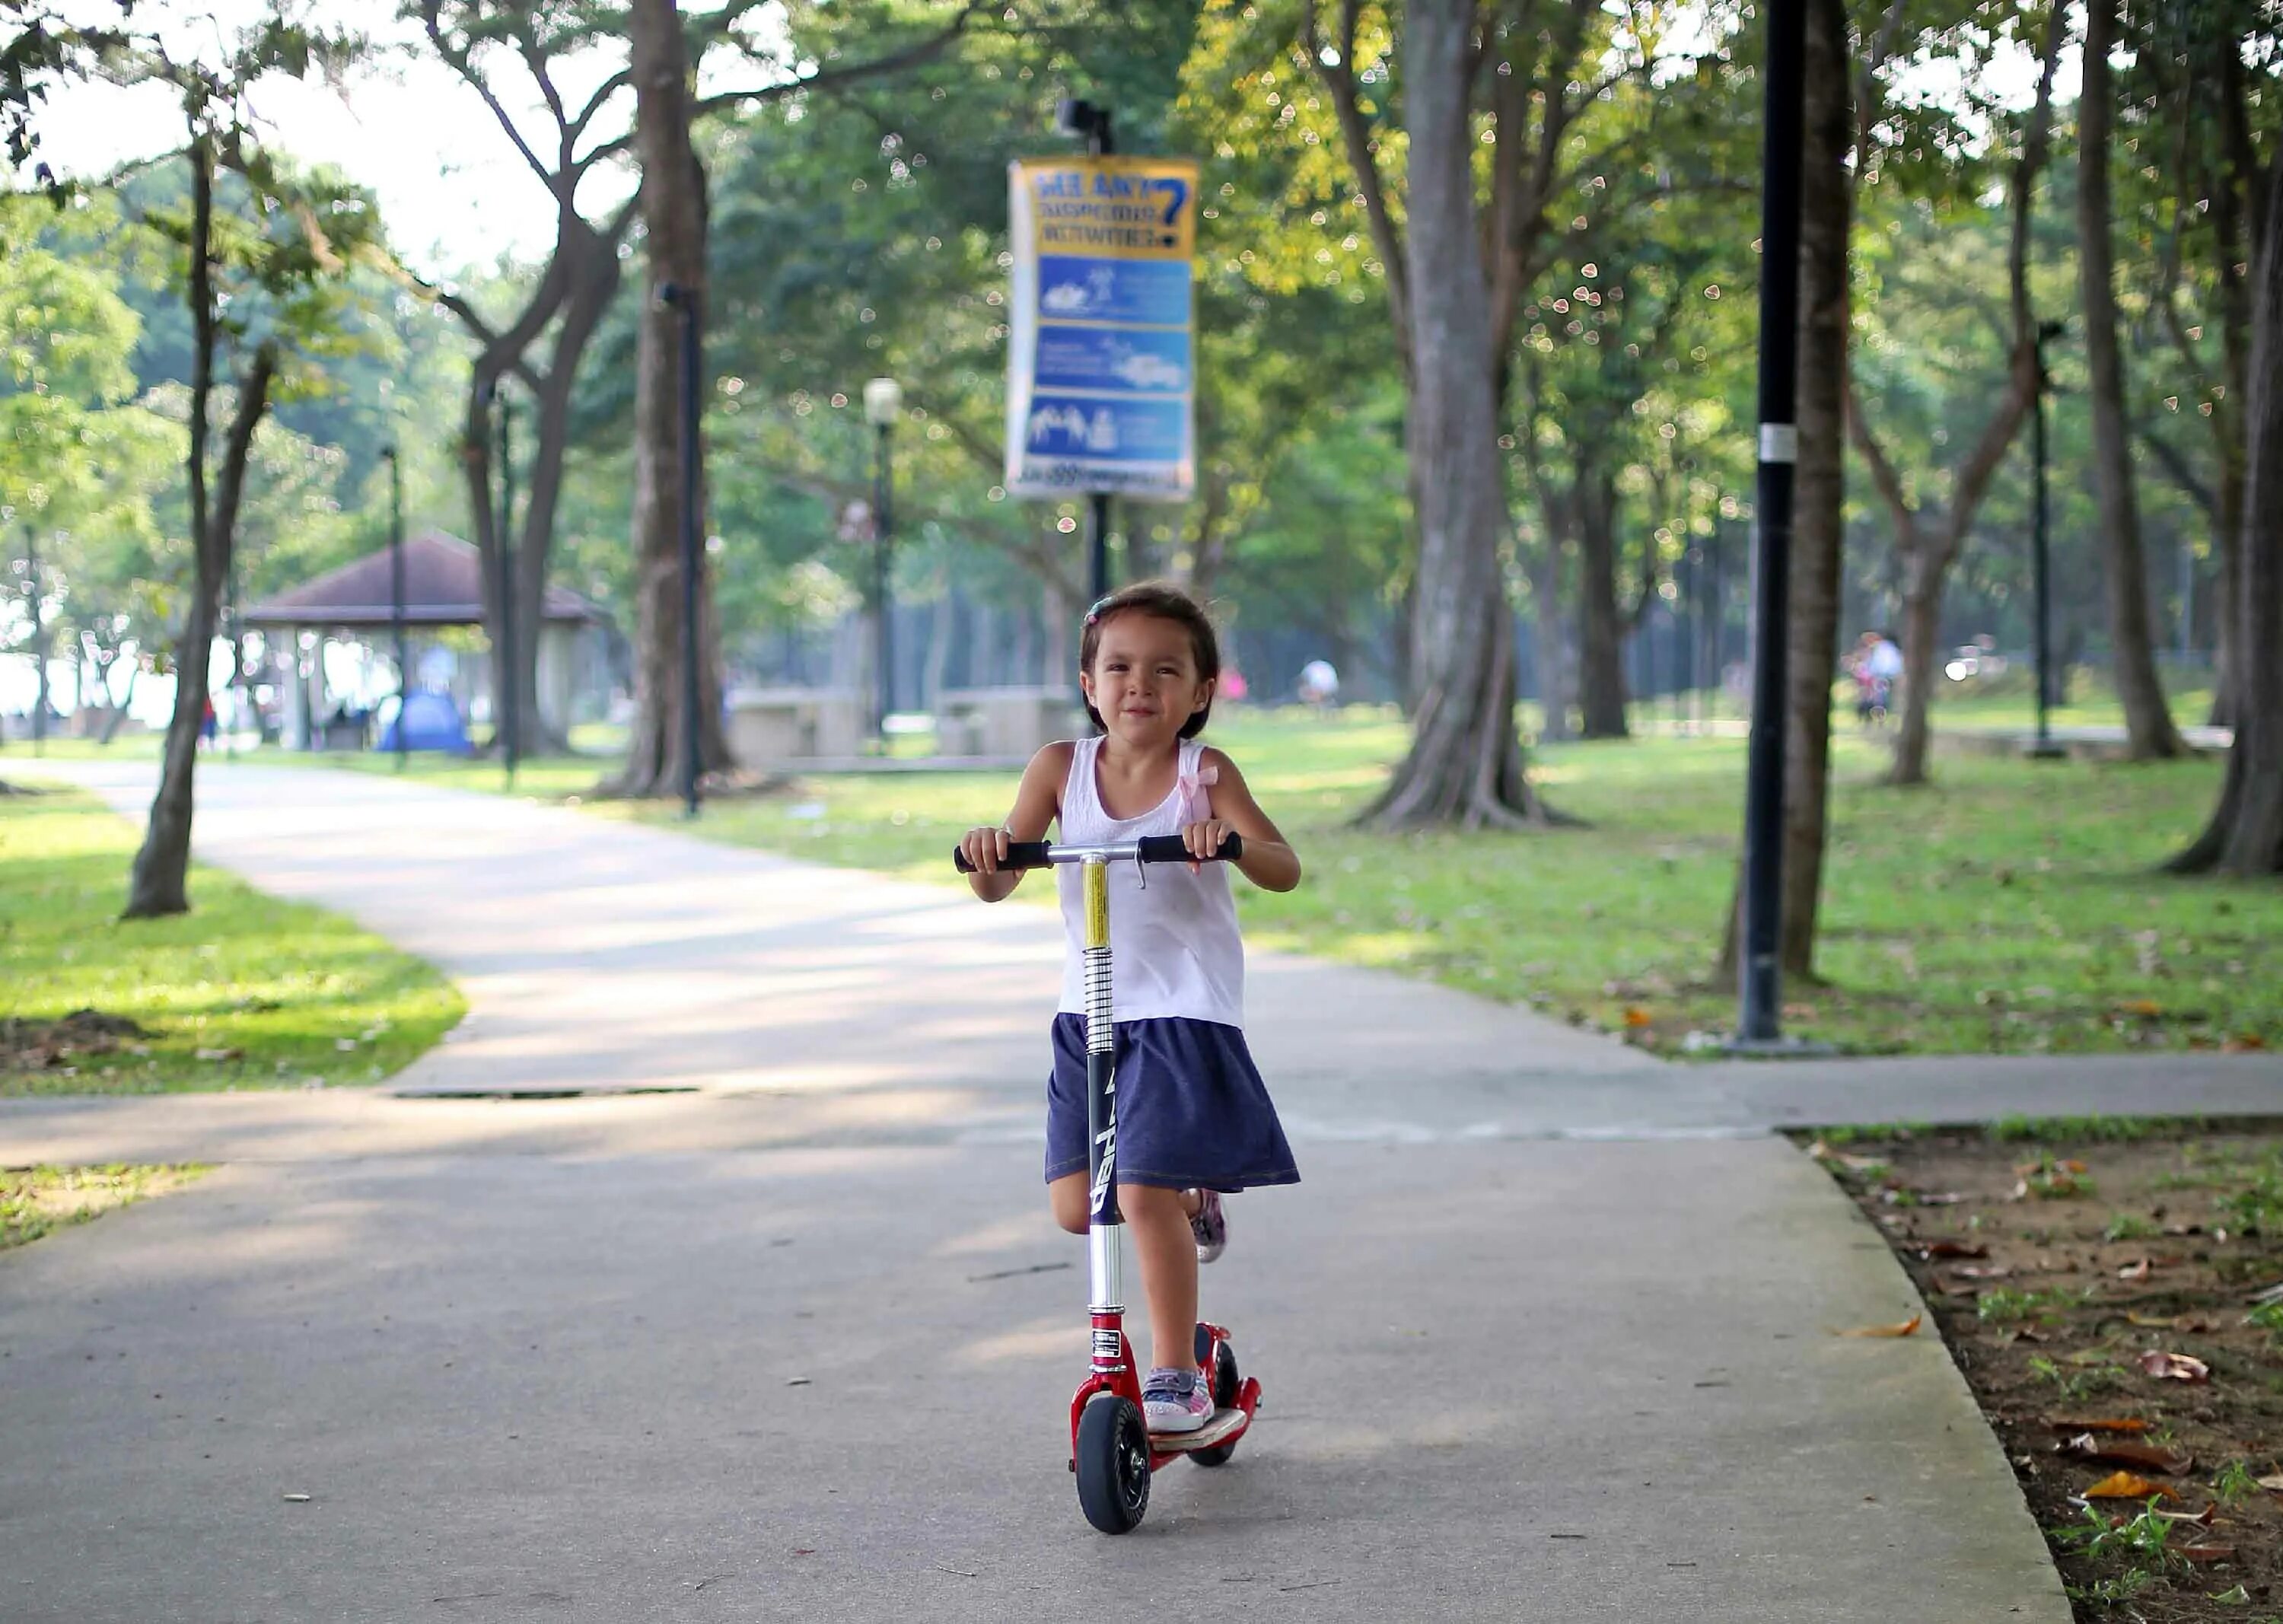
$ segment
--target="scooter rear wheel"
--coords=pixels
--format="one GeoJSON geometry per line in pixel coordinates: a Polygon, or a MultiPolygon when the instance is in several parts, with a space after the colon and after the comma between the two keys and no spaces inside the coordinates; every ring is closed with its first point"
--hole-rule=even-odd
{"type": "MultiPolygon", "coordinates": [[[[1225,1339],[1212,1346],[1203,1325],[1198,1328],[1199,1358],[1211,1360],[1210,1380],[1212,1398],[1217,1409],[1226,1409],[1235,1405],[1243,1384],[1233,1347],[1225,1339]]],[[[1237,1444],[1234,1441],[1189,1452],[1191,1459],[1200,1466],[1215,1467],[1224,1464],[1232,1457],[1237,1444]]]]}
{"type": "Polygon", "coordinates": [[[1140,1525],[1148,1507],[1151,1474],[1149,1435],[1143,1413],[1131,1400],[1111,1393],[1097,1393],[1082,1410],[1075,1447],[1076,1477],[1082,1510],[1089,1523],[1104,1534],[1121,1534],[1140,1525]]]}

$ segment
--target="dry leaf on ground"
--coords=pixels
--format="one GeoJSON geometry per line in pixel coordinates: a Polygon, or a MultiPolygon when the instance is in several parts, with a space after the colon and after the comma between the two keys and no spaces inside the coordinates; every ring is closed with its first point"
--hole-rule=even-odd
{"type": "Polygon", "coordinates": [[[1944,1238],[1915,1243],[1914,1247],[1921,1260],[1947,1259],[1986,1259],[1990,1254],[1987,1244],[1944,1238]]]}
{"type": "Polygon", "coordinates": [[[2052,1417],[2048,1424],[2056,1430],[2073,1434],[2080,1433],[2138,1433],[2148,1431],[2149,1423],[2140,1418],[2094,1418],[2052,1417]]]}
{"type": "Polygon", "coordinates": [[[1921,1326],[1922,1316],[1914,1314],[1908,1321],[1895,1324],[1869,1326],[1837,1331],[1832,1334],[1851,1338],[1896,1339],[1912,1336],[1921,1326]]]}
{"type": "Polygon", "coordinates": [[[2119,1471],[2083,1490],[2084,1497],[2089,1499],[2117,1499],[2144,1501],[2153,1496],[2178,1497],[2173,1489],[2124,1471],[2119,1471]]]}
{"type": "Polygon", "coordinates": [[[2144,1373],[2160,1379],[2173,1379],[2193,1383],[2208,1382],[2210,1370],[2204,1362],[2193,1356],[2158,1350],[2148,1350],[2139,1356],[2138,1364],[2144,1373]]]}
{"type": "Polygon", "coordinates": [[[2089,1431],[2057,1443],[2056,1452],[2088,1462],[2138,1468],[2170,1475],[2183,1475],[2193,1468],[2194,1457],[2188,1452],[2145,1444],[2104,1441],[2089,1431]]]}

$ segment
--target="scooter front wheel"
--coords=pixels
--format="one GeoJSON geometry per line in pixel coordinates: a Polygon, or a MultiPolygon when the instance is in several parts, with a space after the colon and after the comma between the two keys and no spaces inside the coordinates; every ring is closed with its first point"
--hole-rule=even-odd
{"type": "Polygon", "coordinates": [[[1082,1409],[1076,1440],[1075,1462],[1079,1496],[1086,1518],[1098,1531],[1120,1535],[1140,1525],[1148,1507],[1151,1473],[1149,1437],[1143,1412],[1127,1398],[1110,1393],[1097,1393],[1082,1409]]]}

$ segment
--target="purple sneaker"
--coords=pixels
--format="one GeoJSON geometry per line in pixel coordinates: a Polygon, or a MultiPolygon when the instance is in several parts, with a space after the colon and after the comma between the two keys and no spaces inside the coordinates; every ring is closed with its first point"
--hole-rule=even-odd
{"type": "Polygon", "coordinates": [[[1148,1428],[1154,1433],[1182,1433],[1199,1430],[1214,1414],[1210,1389],[1200,1370],[1194,1369],[1152,1368],[1144,1385],[1144,1408],[1148,1428]]]}
{"type": "Polygon", "coordinates": [[[1199,1264],[1213,1262],[1223,1253],[1227,1241],[1227,1225],[1219,1193],[1211,1189],[1199,1190],[1200,1207],[1190,1221],[1199,1264]]]}

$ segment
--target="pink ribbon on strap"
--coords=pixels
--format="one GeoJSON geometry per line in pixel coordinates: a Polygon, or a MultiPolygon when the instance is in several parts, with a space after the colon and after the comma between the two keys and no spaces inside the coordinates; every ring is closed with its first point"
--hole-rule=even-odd
{"type": "Polygon", "coordinates": [[[1218,769],[1201,761],[1195,771],[1180,773],[1178,777],[1178,785],[1181,797],[1183,826],[1208,820],[1212,816],[1211,803],[1205,790],[1218,782],[1218,769]]]}

